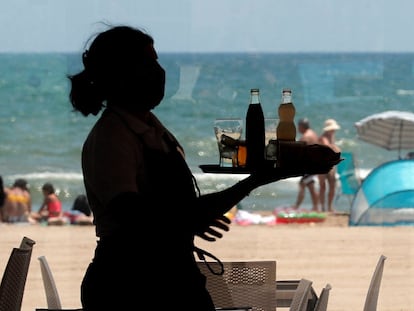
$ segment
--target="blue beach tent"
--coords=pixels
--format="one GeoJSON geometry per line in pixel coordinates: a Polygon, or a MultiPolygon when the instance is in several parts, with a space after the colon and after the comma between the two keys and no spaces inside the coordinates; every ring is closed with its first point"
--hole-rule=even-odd
{"type": "Polygon", "coordinates": [[[376,225],[383,226],[414,225],[414,160],[409,160],[397,160],[384,163],[371,171],[364,180],[360,186],[352,202],[349,223],[352,226],[371,226],[376,225]]]}

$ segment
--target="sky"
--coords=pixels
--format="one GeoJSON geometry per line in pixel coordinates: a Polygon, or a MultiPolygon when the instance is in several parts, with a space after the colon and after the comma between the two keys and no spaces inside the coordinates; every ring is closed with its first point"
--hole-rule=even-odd
{"type": "Polygon", "coordinates": [[[94,34],[105,29],[103,22],[115,25],[126,24],[143,29],[154,37],[156,49],[160,52],[414,52],[413,27],[414,1],[409,0],[161,0],[1,0],[0,19],[0,52],[74,52],[81,51],[86,47],[88,39],[94,34]]]}

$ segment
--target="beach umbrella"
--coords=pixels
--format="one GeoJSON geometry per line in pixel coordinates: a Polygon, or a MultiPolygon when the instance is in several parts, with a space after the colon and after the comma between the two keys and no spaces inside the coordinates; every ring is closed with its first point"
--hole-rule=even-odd
{"type": "Polygon", "coordinates": [[[405,150],[414,149],[414,113],[406,111],[384,111],[384,112],[373,114],[362,119],[354,124],[355,125],[359,139],[366,142],[386,149],[387,150],[398,150],[399,157],[401,160],[401,150],[405,150]]]}

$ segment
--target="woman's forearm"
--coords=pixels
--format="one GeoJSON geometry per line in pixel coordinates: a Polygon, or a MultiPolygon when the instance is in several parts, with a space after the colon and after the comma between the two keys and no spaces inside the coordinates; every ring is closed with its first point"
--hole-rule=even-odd
{"type": "Polygon", "coordinates": [[[216,192],[203,195],[198,198],[198,205],[203,209],[201,210],[208,209],[212,213],[219,215],[225,213],[242,200],[253,190],[257,187],[253,177],[249,176],[226,189],[221,191],[216,192]]]}
{"type": "Polygon", "coordinates": [[[277,170],[264,170],[253,173],[246,178],[238,182],[232,186],[224,190],[208,194],[203,195],[198,198],[198,204],[201,209],[202,213],[213,213],[213,215],[217,215],[224,214],[246,197],[253,190],[263,185],[278,181],[278,180],[290,177],[301,176],[300,170],[294,169],[282,169],[278,168],[277,170]]]}

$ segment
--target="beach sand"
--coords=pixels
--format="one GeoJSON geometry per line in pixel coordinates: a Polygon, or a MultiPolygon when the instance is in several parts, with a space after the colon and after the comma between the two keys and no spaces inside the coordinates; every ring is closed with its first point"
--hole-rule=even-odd
{"type": "MultiPolygon", "coordinates": [[[[318,295],[327,282],[332,285],[329,301],[328,310],[332,311],[347,310],[362,310],[371,278],[380,255],[384,254],[387,258],[385,265],[378,302],[378,310],[414,310],[414,227],[348,227],[348,218],[344,215],[330,215],[324,222],[311,224],[254,225],[244,226],[233,224],[230,231],[219,241],[212,243],[197,239],[195,244],[217,256],[223,261],[266,260],[276,260],[277,266],[276,279],[283,280],[306,278],[313,281],[313,286],[318,295]]],[[[54,275],[64,308],[73,308],[80,307],[79,288],[85,270],[92,256],[95,245],[94,226],[64,226],[60,227],[33,225],[12,225],[2,224],[0,228],[2,235],[2,242],[0,246],[0,271],[3,271],[12,247],[19,246],[22,236],[28,236],[36,241],[33,252],[23,299],[22,311],[34,311],[36,307],[46,307],[46,301],[39,264],[37,257],[45,254],[54,275]]]]}

